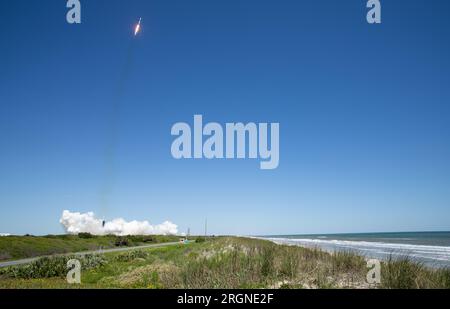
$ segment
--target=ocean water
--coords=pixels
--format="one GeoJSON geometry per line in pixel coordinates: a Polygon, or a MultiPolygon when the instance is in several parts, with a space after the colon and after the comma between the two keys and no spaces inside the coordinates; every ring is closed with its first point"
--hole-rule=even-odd
{"type": "Polygon", "coordinates": [[[337,251],[350,251],[371,258],[385,260],[391,257],[395,259],[407,256],[409,258],[431,267],[441,267],[450,268],[450,232],[407,232],[403,233],[371,233],[349,234],[300,235],[264,236],[259,238],[270,240],[276,243],[301,246],[313,248],[319,248],[330,252],[337,251]]]}

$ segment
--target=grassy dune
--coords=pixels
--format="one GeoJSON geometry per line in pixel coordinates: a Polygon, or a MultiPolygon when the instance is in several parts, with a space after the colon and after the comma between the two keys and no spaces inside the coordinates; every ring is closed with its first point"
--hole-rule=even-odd
{"type": "Polygon", "coordinates": [[[158,243],[172,241],[176,241],[180,238],[173,236],[133,236],[119,237],[111,235],[105,236],[93,236],[89,234],[81,234],[79,235],[51,235],[39,237],[33,236],[16,236],[0,237],[0,261],[21,259],[47,255],[59,254],[95,250],[102,248],[110,248],[126,246],[135,246],[145,244],[158,243]]]}
{"type": "Polygon", "coordinates": [[[169,247],[136,250],[123,253],[112,253],[84,257],[82,261],[82,285],[68,285],[65,281],[65,263],[69,257],[49,258],[31,265],[0,270],[0,288],[220,288],[450,288],[450,270],[432,270],[407,260],[389,261],[382,264],[382,283],[377,286],[367,284],[365,280],[367,272],[366,263],[362,257],[349,253],[341,253],[331,254],[318,250],[296,247],[277,245],[267,241],[241,238],[217,238],[201,242],[169,247]]]}

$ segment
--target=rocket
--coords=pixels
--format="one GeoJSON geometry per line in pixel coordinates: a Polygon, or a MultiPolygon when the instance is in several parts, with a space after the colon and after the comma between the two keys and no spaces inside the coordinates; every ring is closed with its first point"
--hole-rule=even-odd
{"type": "Polygon", "coordinates": [[[137,36],[137,33],[138,35],[141,29],[141,22],[142,18],[139,18],[139,21],[135,28],[134,35],[135,36],[137,36]]]}

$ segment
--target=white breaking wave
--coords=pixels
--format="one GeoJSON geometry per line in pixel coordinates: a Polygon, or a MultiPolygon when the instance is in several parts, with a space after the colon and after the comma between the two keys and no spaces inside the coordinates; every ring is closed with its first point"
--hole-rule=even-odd
{"type": "Polygon", "coordinates": [[[82,213],[65,210],[64,209],[60,222],[63,226],[66,232],[70,234],[89,233],[93,235],[106,235],[111,234],[119,236],[134,235],[174,235],[178,234],[178,229],[177,225],[169,221],[165,221],[164,223],[157,225],[152,225],[147,221],[132,221],[128,222],[121,218],[115,219],[104,223],[103,220],[96,218],[93,212],[82,213]]]}

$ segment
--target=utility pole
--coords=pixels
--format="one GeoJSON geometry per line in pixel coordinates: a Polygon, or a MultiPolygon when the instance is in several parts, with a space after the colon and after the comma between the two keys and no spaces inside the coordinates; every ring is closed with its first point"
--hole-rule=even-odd
{"type": "Polygon", "coordinates": [[[208,221],[206,217],[205,222],[205,238],[207,235],[207,225],[208,221]]]}

